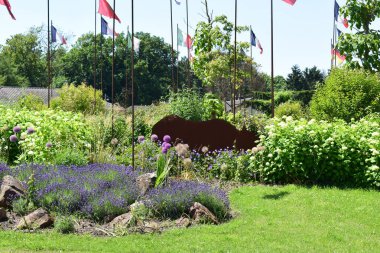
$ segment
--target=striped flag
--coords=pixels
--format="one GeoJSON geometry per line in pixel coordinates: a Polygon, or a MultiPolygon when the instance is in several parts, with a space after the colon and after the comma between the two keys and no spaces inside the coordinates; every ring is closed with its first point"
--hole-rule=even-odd
{"type": "Polygon", "coordinates": [[[186,47],[186,44],[184,40],[184,34],[180,28],[178,28],[177,31],[177,44],[178,46],[182,46],[186,47]]]}
{"type": "Polygon", "coordinates": [[[295,4],[297,0],[282,0],[285,2],[293,6],[295,4]]]}
{"type": "Polygon", "coordinates": [[[51,26],[51,39],[52,43],[57,42],[57,37],[58,37],[61,43],[61,45],[66,45],[67,43],[67,42],[64,36],[59,33],[56,28],[52,25],[51,26]]]}
{"type": "MultiPolygon", "coordinates": [[[[110,28],[108,24],[103,18],[102,16],[101,19],[101,34],[106,35],[111,35],[112,37],[113,33],[113,29],[110,28]]],[[[116,38],[119,35],[116,31],[115,34],[116,38]]]]}
{"type": "Polygon", "coordinates": [[[185,43],[186,47],[189,49],[191,49],[193,45],[193,43],[192,39],[190,35],[187,35],[187,37],[185,43]]]}
{"type": "Polygon", "coordinates": [[[98,13],[104,16],[108,17],[112,19],[115,18],[120,24],[121,22],[121,21],[116,14],[107,1],[108,0],[99,0],[99,6],[98,13]]]}
{"type": "Polygon", "coordinates": [[[260,42],[256,37],[255,33],[251,30],[250,32],[250,36],[251,44],[252,46],[257,47],[260,49],[260,54],[264,53],[263,52],[263,49],[260,42]]]}
{"type": "Polygon", "coordinates": [[[340,54],[339,50],[336,49],[332,49],[331,53],[333,58],[336,57],[337,59],[338,65],[340,65],[346,60],[346,56],[341,54],[340,54]]]}
{"type": "Polygon", "coordinates": [[[16,20],[16,19],[11,10],[11,6],[9,2],[9,0],[0,0],[0,5],[5,5],[9,13],[12,18],[12,19],[16,20]]]}

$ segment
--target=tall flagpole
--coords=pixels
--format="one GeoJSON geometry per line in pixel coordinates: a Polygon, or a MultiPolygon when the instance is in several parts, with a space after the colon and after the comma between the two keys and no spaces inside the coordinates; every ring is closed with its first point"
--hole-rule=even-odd
{"type": "Polygon", "coordinates": [[[172,42],[171,53],[172,69],[172,86],[173,90],[175,90],[175,86],[174,69],[174,47],[173,30],[173,17],[172,4],[172,0],[169,0],[170,2],[171,21],[171,44],[172,42]]]}
{"type": "Polygon", "coordinates": [[[188,44],[189,40],[188,42],[189,30],[189,26],[188,9],[188,0],[186,0],[186,17],[187,29],[186,42],[188,57],[187,75],[188,83],[188,87],[190,88],[190,57],[190,49],[188,44]]]}
{"type": "Polygon", "coordinates": [[[94,36],[94,62],[93,71],[93,75],[94,97],[94,114],[96,110],[96,79],[97,61],[97,0],[93,0],[95,1],[95,8],[94,23],[95,27],[94,36]]]}
{"type": "MultiPolygon", "coordinates": [[[[104,95],[103,84],[103,66],[104,62],[103,55],[103,40],[104,38],[102,33],[101,32],[100,39],[100,70],[100,89],[102,93],[102,97],[104,100],[105,93],[104,95]]],[[[100,15],[100,22],[101,24],[102,15],[100,15]]]]}
{"type": "Polygon", "coordinates": [[[48,73],[48,108],[50,108],[50,104],[51,96],[50,92],[51,86],[51,62],[50,45],[51,42],[50,37],[50,2],[51,1],[47,0],[47,4],[48,20],[47,24],[48,28],[48,50],[47,55],[48,73]]]}
{"type": "Polygon", "coordinates": [[[177,80],[176,87],[176,91],[178,91],[179,83],[179,52],[178,37],[178,31],[179,27],[177,22],[177,80]]]}
{"type": "Polygon", "coordinates": [[[131,89],[132,97],[131,95],[132,111],[132,167],[134,170],[135,164],[135,144],[134,140],[135,124],[134,95],[134,0],[131,0],[131,5],[132,16],[131,14],[132,20],[131,24],[132,28],[132,45],[131,72],[132,87],[131,89]]]}
{"type": "Polygon", "coordinates": [[[274,42],[273,33],[273,0],[271,0],[271,110],[272,118],[274,118],[274,57],[273,40],[274,42]]]}
{"type": "MultiPolygon", "coordinates": [[[[250,57],[252,61],[251,64],[251,74],[250,72],[251,76],[251,84],[253,88],[253,51],[252,53],[253,49],[252,42],[250,42],[250,57]]],[[[250,27],[250,35],[251,37],[252,28],[251,24],[250,27]]]]}
{"type": "Polygon", "coordinates": [[[236,91],[237,73],[237,0],[235,0],[235,29],[234,34],[235,32],[234,47],[234,76],[233,95],[233,99],[232,103],[233,107],[233,119],[235,122],[236,106],[235,102],[236,100],[236,91]]]}
{"type": "MultiPolygon", "coordinates": [[[[112,131],[112,138],[114,135],[114,84],[115,66],[115,32],[113,32],[112,39],[112,80],[111,95],[112,107],[111,111],[112,117],[112,128],[111,133],[112,131]]],[[[113,2],[113,10],[114,8],[113,17],[113,31],[115,31],[115,19],[116,13],[115,4],[115,0],[113,2]]]]}

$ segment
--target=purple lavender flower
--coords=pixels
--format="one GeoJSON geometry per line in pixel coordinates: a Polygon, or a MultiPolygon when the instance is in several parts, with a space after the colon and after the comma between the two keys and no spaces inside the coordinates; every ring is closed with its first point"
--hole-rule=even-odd
{"type": "Polygon", "coordinates": [[[171,142],[171,137],[169,135],[166,135],[163,137],[163,141],[168,143],[171,142]]]}
{"type": "Polygon", "coordinates": [[[10,142],[16,143],[18,140],[17,136],[15,135],[11,135],[10,138],[10,142]]]}
{"type": "Polygon", "coordinates": [[[33,134],[35,131],[36,130],[32,127],[28,127],[27,130],[27,134],[33,134]]]}
{"type": "Polygon", "coordinates": [[[157,142],[158,140],[158,136],[156,134],[152,134],[151,137],[151,141],[153,142],[157,142]]]}
{"type": "Polygon", "coordinates": [[[19,133],[21,131],[21,127],[19,126],[15,126],[13,129],[14,134],[15,133],[19,133]]]}
{"type": "Polygon", "coordinates": [[[47,142],[49,143],[46,143],[46,147],[49,148],[51,148],[53,146],[51,142],[47,142]]]}
{"type": "Polygon", "coordinates": [[[145,141],[145,137],[143,136],[138,136],[138,141],[139,143],[143,143],[145,141]]]}

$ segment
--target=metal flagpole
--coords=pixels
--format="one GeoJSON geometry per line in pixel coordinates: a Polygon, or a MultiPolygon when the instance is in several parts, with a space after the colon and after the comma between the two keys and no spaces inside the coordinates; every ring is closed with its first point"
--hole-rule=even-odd
{"type": "Polygon", "coordinates": [[[236,106],[235,102],[236,100],[236,91],[237,73],[237,0],[235,0],[235,32],[234,51],[234,65],[235,63],[234,70],[234,76],[233,95],[233,99],[232,103],[233,109],[233,119],[235,122],[236,106]]]}
{"type": "Polygon", "coordinates": [[[177,78],[176,91],[178,91],[179,83],[179,52],[178,37],[178,31],[179,27],[177,22],[177,78]]]}
{"type": "Polygon", "coordinates": [[[94,81],[93,79],[94,93],[94,114],[96,110],[96,79],[97,61],[97,0],[95,0],[95,11],[94,22],[95,26],[94,37],[94,62],[93,71],[93,75],[94,81]]]}
{"type": "Polygon", "coordinates": [[[51,1],[47,0],[47,4],[48,20],[47,24],[48,28],[48,44],[47,55],[48,73],[48,108],[50,108],[50,102],[51,96],[50,92],[51,86],[51,67],[50,42],[51,44],[50,35],[50,2],[51,1]]]}
{"type": "Polygon", "coordinates": [[[187,20],[186,18],[187,28],[187,34],[185,40],[186,38],[186,42],[188,57],[188,63],[187,70],[188,82],[188,86],[190,89],[190,49],[188,44],[189,40],[188,42],[189,30],[189,26],[188,9],[188,0],[186,0],[186,12],[187,20]]]}
{"type": "Polygon", "coordinates": [[[173,30],[173,17],[172,4],[172,0],[170,0],[170,4],[171,20],[171,41],[172,45],[171,49],[172,71],[172,86],[173,90],[175,89],[175,85],[174,70],[174,47],[173,30]]]}
{"type": "Polygon", "coordinates": [[[273,33],[273,0],[271,0],[271,106],[272,118],[274,118],[274,57],[273,40],[274,42],[273,33]]]}
{"type": "MultiPolygon", "coordinates": [[[[252,50],[253,50],[252,46],[252,42],[250,42],[250,57],[252,61],[251,64],[251,74],[250,72],[251,76],[251,84],[253,88],[253,54],[252,50]]],[[[251,35],[252,28],[250,25],[250,37],[251,35]]]]}
{"type": "MultiPolygon", "coordinates": [[[[100,72],[100,89],[102,93],[102,98],[104,99],[105,96],[103,88],[103,66],[104,62],[103,55],[103,40],[104,38],[102,33],[101,32],[100,41],[100,72]]],[[[100,22],[102,18],[102,15],[100,15],[100,22]]]]}
{"type": "MultiPolygon", "coordinates": [[[[114,135],[114,84],[115,66],[115,33],[113,32],[112,39],[112,80],[111,95],[112,107],[111,111],[112,117],[112,128],[111,133],[112,131],[112,138],[114,135]]],[[[115,0],[113,2],[114,15],[113,13],[113,30],[114,32],[115,30],[115,19],[116,13],[115,4],[115,0]]]]}
{"type": "Polygon", "coordinates": [[[131,68],[131,72],[132,86],[131,90],[132,96],[131,95],[132,111],[132,168],[136,167],[135,166],[135,144],[134,139],[135,125],[135,119],[134,100],[134,0],[131,0],[132,8],[131,6],[132,16],[132,20],[131,24],[132,28],[132,49],[131,68]]]}
{"type": "Polygon", "coordinates": [[[333,66],[335,63],[335,68],[336,66],[336,51],[335,47],[336,43],[336,23],[335,16],[336,0],[334,0],[334,7],[333,24],[333,51],[334,55],[333,56],[333,66]]]}

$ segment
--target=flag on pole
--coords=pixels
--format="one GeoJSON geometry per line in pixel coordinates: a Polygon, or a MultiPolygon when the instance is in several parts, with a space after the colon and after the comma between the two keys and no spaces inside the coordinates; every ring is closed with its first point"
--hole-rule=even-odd
{"type": "Polygon", "coordinates": [[[256,36],[252,30],[250,31],[250,35],[251,45],[255,47],[256,47],[256,36]]]}
{"type": "Polygon", "coordinates": [[[263,49],[259,40],[257,40],[257,45],[260,50],[260,54],[264,53],[263,52],[263,49]]]}
{"type": "MultiPolygon", "coordinates": [[[[128,29],[127,38],[127,48],[130,49],[132,48],[132,36],[130,32],[129,31],[128,29]]],[[[134,48],[136,52],[139,51],[140,47],[141,40],[140,40],[135,37],[134,38],[134,43],[133,41],[134,47],[134,48]]]]}
{"type": "Polygon", "coordinates": [[[9,0],[0,0],[0,5],[5,5],[9,13],[12,18],[12,19],[16,20],[16,19],[11,10],[11,6],[9,2],[9,0]]]}
{"type": "Polygon", "coordinates": [[[285,2],[293,6],[295,4],[297,0],[282,0],[285,2]]]}
{"type": "Polygon", "coordinates": [[[184,39],[183,33],[181,29],[177,28],[177,44],[178,46],[182,46],[186,47],[186,45],[184,39]]]}
{"type": "Polygon", "coordinates": [[[261,45],[259,40],[256,37],[255,33],[251,30],[250,32],[250,36],[251,44],[252,46],[257,47],[260,49],[260,53],[261,55],[263,53],[263,49],[261,45]]]}
{"type": "Polygon", "coordinates": [[[346,56],[341,54],[340,54],[339,50],[335,49],[332,49],[332,55],[333,59],[335,56],[337,59],[338,65],[340,65],[346,60],[346,56]]]}
{"type": "Polygon", "coordinates": [[[185,43],[186,47],[189,49],[191,49],[193,45],[193,43],[192,39],[190,35],[187,35],[187,37],[185,43]]]}
{"type": "Polygon", "coordinates": [[[342,33],[342,31],[337,28],[337,33],[339,38],[342,33]]]}
{"type": "Polygon", "coordinates": [[[339,4],[335,1],[334,10],[334,15],[335,21],[338,21],[339,13],[340,12],[340,8],[339,4]]]}
{"type": "Polygon", "coordinates": [[[67,43],[67,42],[64,36],[59,33],[56,28],[52,25],[51,26],[51,41],[52,43],[57,42],[57,35],[62,45],[66,45],[67,43]]]}
{"type": "Polygon", "coordinates": [[[116,14],[107,1],[108,0],[99,0],[99,6],[98,13],[102,15],[113,19],[114,17],[120,24],[121,22],[121,21],[116,14]]]}
{"type": "Polygon", "coordinates": [[[175,0],[175,1],[177,5],[181,5],[181,0],[175,0]]]}
{"type": "MultiPolygon", "coordinates": [[[[102,16],[101,19],[101,34],[106,35],[111,35],[112,37],[113,33],[113,29],[110,28],[108,24],[103,18],[102,16]]],[[[116,31],[115,34],[116,38],[119,35],[116,31]]]]}

